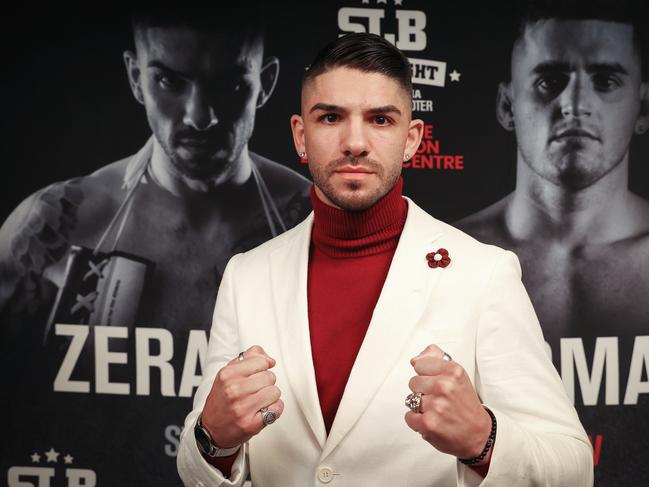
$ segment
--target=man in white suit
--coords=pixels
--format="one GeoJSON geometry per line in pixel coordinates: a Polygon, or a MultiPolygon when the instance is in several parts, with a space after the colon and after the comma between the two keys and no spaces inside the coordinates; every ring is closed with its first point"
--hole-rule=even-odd
{"type": "Polygon", "coordinates": [[[179,473],[186,485],[241,485],[250,471],[254,486],[298,486],[330,484],[338,486],[521,485],[592,486],[592,454],[587,438],[546,353],[538,321],[521,282],[518,261],[512,253],[480,243],[428,215],[402,194],[401,166],[419,146],[424,122],[411,119],[410,69],[407,59],[387,41],[370,34],[349,34],[324,47],[306,73],[302,90],[302,114],[291,119],[297,153],[308,159],[314,182],[312,193],[314,213],[294,229],[249,252],[233,257],[227,266],[217,299],[203,380],[185,424],[178,456],[179,473]]]}

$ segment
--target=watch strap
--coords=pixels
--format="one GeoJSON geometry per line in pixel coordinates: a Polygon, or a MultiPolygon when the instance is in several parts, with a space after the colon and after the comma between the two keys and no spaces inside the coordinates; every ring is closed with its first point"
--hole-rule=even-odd
{"type": "Polygon", "coordinates": [[[226,448],[218,446],[214,441],[210,433],[202,423],[202,414],[199,416],[195,425],[195,430],[197,429],[201,430],[202,435],[209,440],[209,450],[205,451],[200,442],[196,442],[200,452],[211,458],[231,456],[240,449],[240,445],[234,447],[226,448]]]}

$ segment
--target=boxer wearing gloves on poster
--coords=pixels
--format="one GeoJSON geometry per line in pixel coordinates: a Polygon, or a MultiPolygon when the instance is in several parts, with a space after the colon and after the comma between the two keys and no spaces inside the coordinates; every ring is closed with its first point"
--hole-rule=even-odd
{"type": "Polygon", "coordinates": [[[327,484],[343,486],[542,485],[588,486],[592,484],[592,455],[588,440],[545,351],[538,321],[522,284],[517,259],[512,253],[482,244],[425,213],[402,193],[401,166],[419,146],[424,122],[411,119],[410,65],[404,55],[381,37],[371,34],[349,34],[324,47],[306,72],[302,88],[302,114],[290,119],[297,152],[308,160],[314,183],[311,195],[314,213],[289,232],[229,261],[218,295],[202,384],[195,395],[193,411],[187,417],[178,456],[179,473],[186,485],[241,485],[249,471],[255,486],[300,486],[327,484]]]}

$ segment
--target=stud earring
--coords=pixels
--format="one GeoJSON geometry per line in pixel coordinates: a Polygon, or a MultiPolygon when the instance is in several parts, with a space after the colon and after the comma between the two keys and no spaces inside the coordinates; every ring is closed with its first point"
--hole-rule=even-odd
{"type": "Polygon", "coordinates": [[[404,156],[404,161],[406,161],[410,159],[410,155],[407,153],[405,153],[404,156]]]}
{"type": "Polygon", "coordinates": [[[298,154],[300,158],[304,159],[306,158],[306,154],[305,152],[301,152],[298,154]]]}

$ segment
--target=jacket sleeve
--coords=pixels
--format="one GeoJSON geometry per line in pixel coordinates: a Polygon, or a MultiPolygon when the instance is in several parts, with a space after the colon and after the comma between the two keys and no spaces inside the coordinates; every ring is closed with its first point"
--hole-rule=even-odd
{"type": "Polygon", "coordinates": [[[193,432],[195,425],[218,371],[241,351],[236,315],[235,296],[233,290],[233,281],[238,255],[234,255],[227,265],[219,288],[208,345],[207,355],[203,367],[203,377],[194,397],[193,409],[186,418],[181,438],[177,459],[178,472],[185,486],[199,487],[208,486],[241,486],[247,477],[248,469],[248,453],[247,444],[243,445],[232,467],[230,478],[225,478],[221,472],[204,460],[197,447],[193,432]]]}
{"type": "Polygon", "coordinates": [[[593,485],[593,461],[591,445],[548,354],[538,320],[521,280],[520,264],[513,253],[505,252],[495,262],[491,277],[483,296],[476,338],[476,389],[483,403],[493,411],[497,419],[497,433],[488,473],[484,479],[467,466],[457,462],[458,483],[462,486],[478,486],[485,487],[509,485],[524,486],[564,486],[576,487],[593,485]]]}

